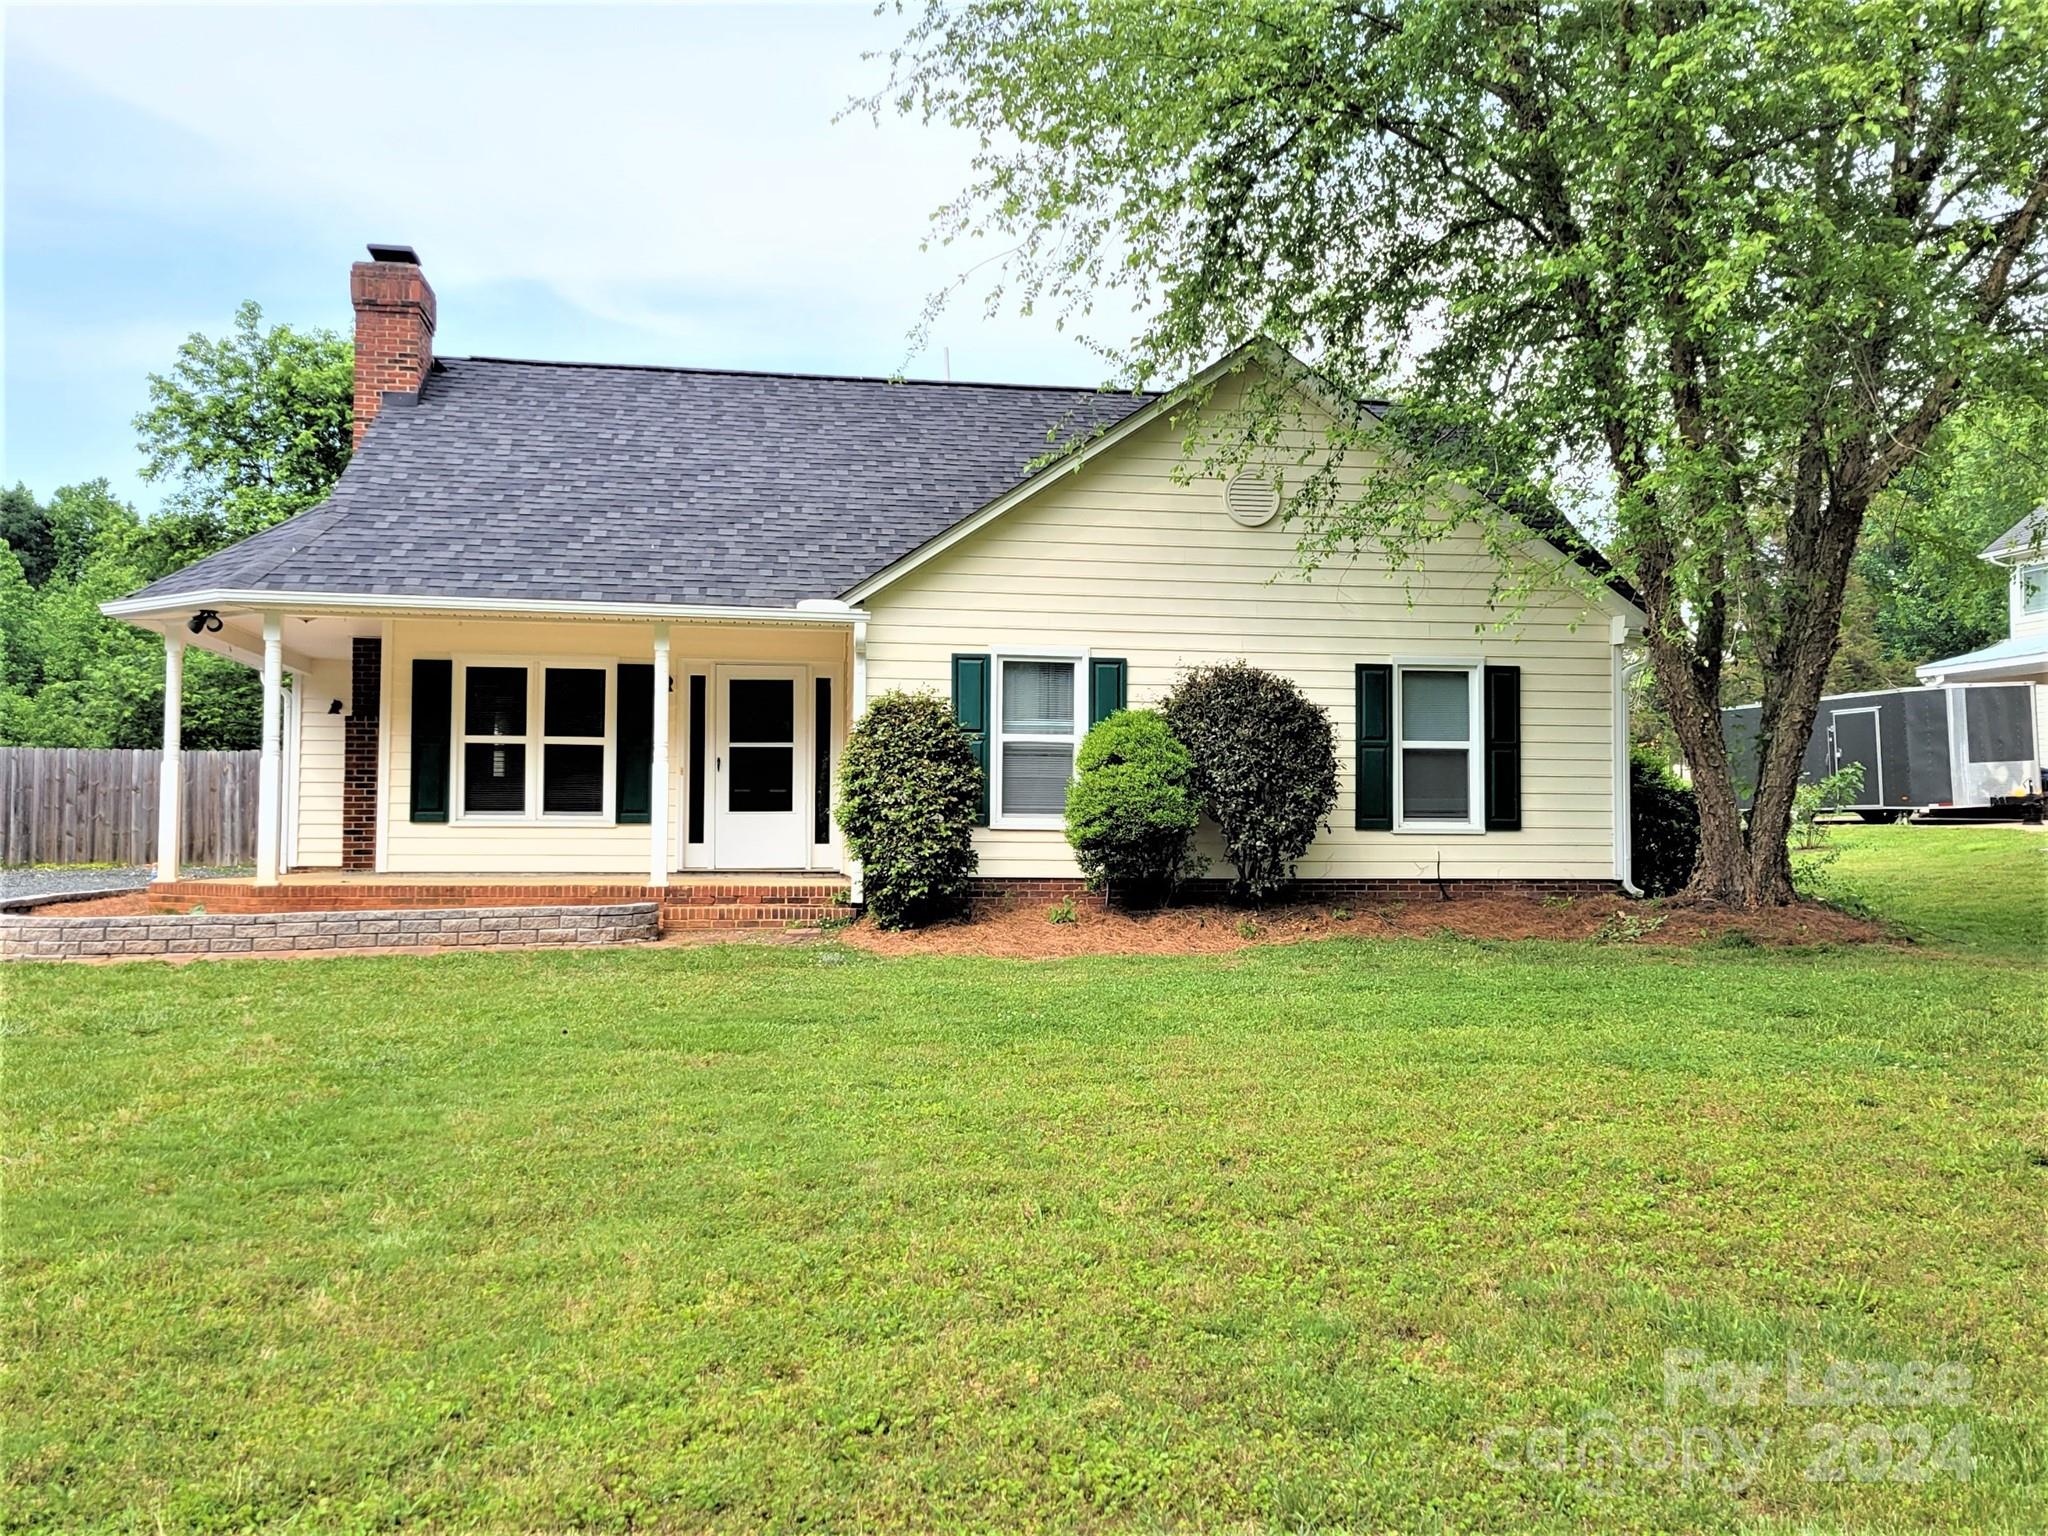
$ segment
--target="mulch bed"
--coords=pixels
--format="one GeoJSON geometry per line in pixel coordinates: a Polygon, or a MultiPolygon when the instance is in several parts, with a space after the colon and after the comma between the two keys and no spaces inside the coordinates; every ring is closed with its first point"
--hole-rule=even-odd
{"type": "Polygon", "coordinates": [[[977,910],[972,918],[911,932],[885,933],[862,921],[842,931],[843,941],[882,955],[967,955],[1010,958],[1049,958],[1104,954],[1223,954],[1254,946],[1333,938],[1442,937],[1624,942],[1688,946],[1717,941],[1772,946],[1898,942],[1885,927],[1820,904],[1804,903],[1760,913],[1600,897],[1543,900],[1519,895],[1476,895],[1351,907],[1299,904],[1254,909],[1217,906],[1174,907],[1151,913],[1129,913],[1079,905],[1072,923],[1052,923],[1045,904],[1014,904],[977,910]]]}
{"type": "Polygon", "coordinates": [[[133,891],[119,894],[77,901],[53,901],[35,907],[20,915],[30,917],[76,917],[114,915],[147,915],[151,910],[143,891],[133,891]]]}
{"type": "MultiPolygon", "coordinates": [[[[1053,924],[1043,903],[1014,903],[977,909],[972,918],[911,932],[884,933],[863,920],[831,936],[881,955],[957,955],[1031,959],[1106,954],[1217,954],[1256,946],[1332,938],[1455,937],[1496,940],[1527,939],[1689,946],[1718,941],[1783,946],[1900,942],[1897,935],[1879,924],[1810,901],[1761,913],[1628,900],[1615,896],[1543,900],[1507,894],[1390,902],[1349,907],[1299,903],[1257,909],[1212,905],[1173,907],[1154,912],[1111,911],[1077,902],[1074,922],[1053,924]]],[[[142,915],[151,910],[142,891],[85,901],[53,903],[33,910],[32,916],[142,915]]],[[[803,933],[747,935],[756,942],[817,936],[803,933]]]]}

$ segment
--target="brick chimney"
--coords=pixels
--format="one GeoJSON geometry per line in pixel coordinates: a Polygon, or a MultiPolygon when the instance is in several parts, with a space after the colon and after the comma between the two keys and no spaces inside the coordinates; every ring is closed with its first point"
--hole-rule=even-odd
{"type": "Polygon", "coordinates": [[[436,326],[436,296],[424,276],[417,253],[410,246],[370,244],[368,261],[355,263],[351,270],[351,297],[355,316],[353,422],[353,440],[356,447],[379,411],[386,391],[416,396],[432,367],[432,341],[436,326]]]}

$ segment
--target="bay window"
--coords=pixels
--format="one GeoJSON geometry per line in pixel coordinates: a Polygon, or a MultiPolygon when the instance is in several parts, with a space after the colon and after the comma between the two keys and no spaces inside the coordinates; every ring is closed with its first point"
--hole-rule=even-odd
{"type": "Polygon", "coordinates": [[[995,670],[993,778],[994,798],[992,825],[1000,827],[1046,827],[1063,825],[1065,798],[1082,729],[1079,657],[999,656],[995,670]]]}
{"type": "Polygon", "coordinates": [[[1396,828],[1439,831],[1480,830],[1482,756],[1478,735],[1482,719],[1479,664],[1422,663],[1397,666],[1395,782],[1396,828]]]}

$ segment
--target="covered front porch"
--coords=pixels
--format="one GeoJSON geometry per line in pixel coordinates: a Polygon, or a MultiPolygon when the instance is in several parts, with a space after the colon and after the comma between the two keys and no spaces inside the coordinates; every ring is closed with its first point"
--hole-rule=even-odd
{"type": "Polygon", "coordinates": [[[549,899],[645,900],[679,886],[699,905],[797,909],[844,901],[852,874],[831,809],[832,773],[864,696],[863,615],[836,602],[791,609],[682,612],[579,605],[556,610],[271,599],[120,615],[166,636],[165,760],[177,762],[184,648],[195,644],[255,666],[263,678],[256,872],[245,882],[180,881],[177,778],[167,772],[160,807],[156,897],[245,903],[244,910],[310,910],[304,903],[409,905],[549,899]]]}

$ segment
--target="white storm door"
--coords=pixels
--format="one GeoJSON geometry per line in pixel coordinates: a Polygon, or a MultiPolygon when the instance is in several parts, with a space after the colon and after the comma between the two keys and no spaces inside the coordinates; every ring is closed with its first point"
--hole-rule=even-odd
{"type": "Polygon", "coordinates": [[[720,665],[716,671],[714,760],[711,786],[714,798],[714,868],[796,870],[808,866],[810,850],[807,733],[802,706],[806,668],[720,665]]]}

